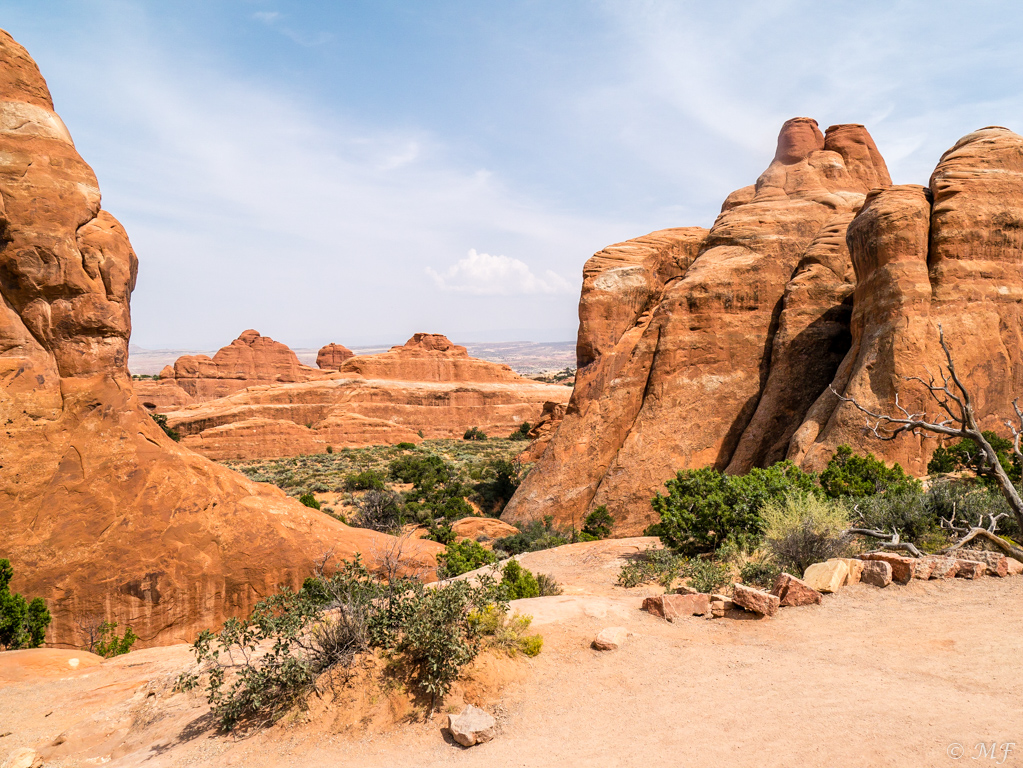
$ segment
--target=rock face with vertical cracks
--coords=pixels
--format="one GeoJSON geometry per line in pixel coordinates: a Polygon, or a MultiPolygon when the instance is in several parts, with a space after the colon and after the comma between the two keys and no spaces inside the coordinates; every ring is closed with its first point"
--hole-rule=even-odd
{"type": "Polygon", "coordinates": [[[558,524],[579,526],[586,514],[602,504],[614,515],[618,534],[638,533],[655,519],[648,500],[678,468],[710,466],[737,471],[786,455],[788,439],[817,397],[830,382],[849,344],[851,276],[844,244],[845,229],[871,188],[890,184],[887,168],[862,125],[833,126],[823,135],[814,120],[796,117],[782,127],[774,160],[753,186],[731,193],[711,230],[667,230],[607,250],[639,254],[651,239],[684,232],[683,258],[670,260],[670,270],[612,264],[605,250],[587,262],[581,299],[577,385],[565,418],[544,454],[507,507],[503,518],[514,522],[553,514],[558,524]]]}
{"type": "MultiPolygon", "coordinates": [[[[940,324],[959,370],[972,394],[974,408],[985,429],[1004,431],[1003,421],[1012,413],[1011,402],[1023,392],[1023,138],[1005,128],[988,127],[965,136],[943,155],[926,188],[902,185],[873,193],[850,227],[848,239],[856,275],[851,348],[836,377],[835,389],[878,412],[896,412],[895,392],[904,408],[940,418],[936,407],[919,384],[904,381],[906,376],[937,376],[945,360],[937,338],[940,324]]],[[[829,392],[820,397],[793,438],[789,455],[812,470],[822,467],[839,444],[847,443],[867,449],[922,475],[936,441],[904,435],[892,442],[879,442],[864,433],[864,416],[829,392]]]]}
{"type": "MultiPolygon", "coordinates": [[[[199,630],[248,611],[258,599],[283,585],[298,586],[326,551],[343,558],[361,550],[371,560],[395,542],[390,537],[348,527],[293,500],[271,486],[254,483],[172,443],[150,417],[133,392],[126,366],[130,323],[129,301],[138,264],[124,229],[101,206],[94,172],[78,155],[67,130],[55,112],[44,80],[27,52],[5,32],[0,32],[0,463],[0,555],[12,560],[15,590],[46,599],[54,619],[47,636],[49,643],[82,645],[83,627],[105,620],[133,626],[145,646],[187,640],[199,630]]],[[[440,545],[416,543],[411,555],[428,567],[440,545]]]]}

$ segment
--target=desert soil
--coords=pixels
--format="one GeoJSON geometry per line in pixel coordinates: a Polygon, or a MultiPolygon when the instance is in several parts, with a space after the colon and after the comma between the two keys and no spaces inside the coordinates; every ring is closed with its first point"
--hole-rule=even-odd
{"type": "Polygon", "coordinates": [[[973,764],[977,743],[1019,743],[1001,765],[1023,765],[1023,680],[1011,671],[1023,656],[1023,578],[920,582],[883,589],[857,584],[825,598],[822,606],[783,609],[774,619],[758,619],[738,611],[726,619],[693,618],[670,624],[638,610],[649,588],[626,590],[612,586],[623,558],[653,543],[649,538],[573,545],[522,557],[527,568],[555,575],[566,587],[564,596],[518,601],[515,607],[534,616],[534,627],[546,637],[541,656],[517,662],[500,693],[479,701],[499,718],[500,733],[494,741],[465,750],[441,735],[442,714],[431,721],[338,729],[342,717],[324,717],[328,704],[315,705],[312,715],[244,736],[221,736],[208,729],[202,699],[190,694],[171,694],[169,684],[190,659],[187,646],[150,649],[68,672],[62,650],[0,654],[0,759],[16,747],[35,746],[48,758],[46,766],[337,766],[664,766],[933,766],[973,764]],[[588,648],[595,633],[607,626],[626,626],[633,634],[619,651],[600,653],[588,648]],[[966,749],[960,761],[948,756],[954,743],[966,749]]]}

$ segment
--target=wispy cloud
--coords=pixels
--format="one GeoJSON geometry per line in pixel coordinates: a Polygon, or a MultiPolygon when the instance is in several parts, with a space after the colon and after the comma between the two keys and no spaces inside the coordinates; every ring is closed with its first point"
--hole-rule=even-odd
{"type": "Polygon", "coordinates": [[[278,11],[259,11],[252,14],[252,18],[261,22],[274,29],[287,38],[304,47],[313,47],[325,44],[333,40],[333,35],[323,30],[311,34],[297,30],[291,26],[281,23],[285,17],[278,11]]]}
{"type": "Polygon", "coordinates": [[[578,289],[552,270],[545,270],[541,276],[537,276],[526,263],[520,260],[502,255],[496,256],[470,249],[467,256],[440,273],[429,266],[425,271],[431,277],[438,288],[444,291],[488,296],[573,293],[578,289]]]}

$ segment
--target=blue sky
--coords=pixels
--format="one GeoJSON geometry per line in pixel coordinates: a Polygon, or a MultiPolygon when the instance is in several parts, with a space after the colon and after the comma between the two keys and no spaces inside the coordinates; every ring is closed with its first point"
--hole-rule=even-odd
{"type": "Polygon", "coordinates": [[[141,262],[133,303],[134,343],[144,347],[203,348],[221,346],[249,326],[299,348],[334,341],[351,345],[402,342],[415,331],[441,332],[461,341],[574,339],[582,264],[604,245],[670,226],[710,225],[728,191],[753,182],[770,160],[782,121],[804,114],[826,126],[845,121],[866,123],[899,183],[925,183],[941,153],[966,132],[992,123],[1023,131],[1023,59],[1015,42],[1023,13],[1014,2],[539,2],[287,2],[220,0],[166,2],[1,0],[0,23],[34,55],[82,155],[97,171],[106,207],[125,224],[141,262]]]}

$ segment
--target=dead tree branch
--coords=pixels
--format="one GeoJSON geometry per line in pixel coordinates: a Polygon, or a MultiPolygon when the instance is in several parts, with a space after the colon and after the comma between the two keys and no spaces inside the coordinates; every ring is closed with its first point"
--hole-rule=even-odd
{"type": "MultiPolygon", "coordinates": [[[[926,381],[920,377],[907,377],[907,381],[916,381],[923,385],[942,413],[936,419],[929,419],[926,413],[912,413],[901,404],[896,393],[895,405],[901,415],[896,416],[874,412],[850,397],[842,395],[832,387],[831,391],[843,402],[848,402],[867,416],[867,428],[881,440],[893,440],[903,433],[920,435],[924,432],[949,437],[972,440],[979,448],[983,458],[979,472],[994,478],[1021,529],[1023,529],[1023,499],[999,461],[997,453],[984,436],[975,415],[970,395],[959,375],[941,326],[938,325],[939,339],[946,361],[945,370],[940,371],[940,382],[932,376],[926,381]]],[[[1020,449],[1020,434],[1023,430],[1023,411],[1015,401],[1013,405],[1020,427],[1007,422],[1014,433],[1014,451],[1022,463],[1023,459],[1020,449]]]]}

